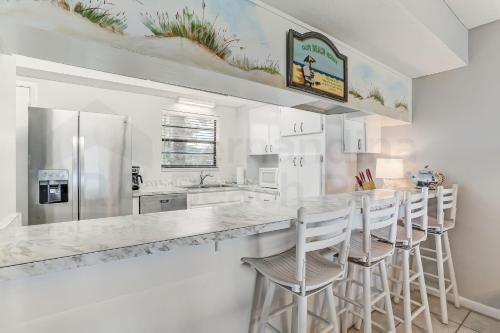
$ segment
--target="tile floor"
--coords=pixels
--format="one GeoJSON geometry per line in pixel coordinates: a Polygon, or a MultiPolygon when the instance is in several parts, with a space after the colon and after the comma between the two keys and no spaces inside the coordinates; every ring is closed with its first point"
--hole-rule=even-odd
{"type": "MultiPolygon", "coordinates": [[[[433,296],[429,296],[429,305],[430,303],[434,333],[500,333],[500,321],[482,315],[468,310],[464,308],[457,309],[450,303],[448,307],[449,324],[445,325],[440,322],[440,310],[439,299],[433,296]]],[[[426,333],[424,316],[420,315],[415,319],[413,326],[413,333],[426,333]]],[[[373,313],[373,319],[379,323],[385,323],[385,316],[379,313],[373,313]]],[[[402,316],[402,301],[398,304],[393,304],[395,314],[402,316]]],[[[396,333],[404,332],[404,328],[401,324],[396,327],[396,333]]],[[[349,333],[358,333],[360,332],[351,327],[349,333]]],[[[379,330],[373,329],[373,333],[380,333],[379,330]]]]}

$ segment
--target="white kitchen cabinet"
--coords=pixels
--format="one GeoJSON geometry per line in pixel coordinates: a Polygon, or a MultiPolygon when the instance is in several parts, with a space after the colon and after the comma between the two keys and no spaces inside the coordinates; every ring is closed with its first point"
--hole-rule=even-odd
{"type": "Polygon", "coordinates": [[[354,120],[344,119],[343,132],[344,133],[343,138],[344,144],[343,142],[344,152],[347,153],[358,153],[365,152],[366,132],[365,125],[364,121],[358,120],[354,120]]]}
{"type": "Polygon", "coordinates": [[[188,193],[187,199],[188,201],[187,205],[189,209],[195,208],[206,207],[220,206],[229,204],[240,203],[243,201],[243,196],[242,191],[218,191],[214,192],[208,192],[192,193],[188,193]]]}
{"type": "Polygon", "coordinates": [[[276,201],[277,199],[277,194],[266,193],[249,191],[244,191],[243,194],[243,198],[244,202],[249,202],[247,203],[254,202],[269,202],[276,201]]]}
{"type": "Polygon", "coordinates": [[[270,105],[251,110],[249,110],[249,155],[260,155],[279,154],[280,124],[279,126],[280,117],[280,111],[278,107],[270,105]]]}
{"type": "Polygon", "coordinates": [[[323,131],[323,117],[321,114],[307,111],[299,110],[291,108],[281,108],[280,121],[281,136],[290,136],[320,133],[323,131]]]}
{"type": "Polygon", "coordinates": [[[344,153],[381,153],[381,124],[380,117],[375,115],[368,116],[358,117],[351,119],[344,119],[343,131],[344,153]]]}
{"type": "Polygon", "coordinates": [[[322,168],[323,159],[321,154],[303,154],[301,155],[281,155],[279,164],[280,170],[280,193],[284,200],[289,199],[308,197],[311,196],[318,196],[322,194],[323,175],[322,168]]]}

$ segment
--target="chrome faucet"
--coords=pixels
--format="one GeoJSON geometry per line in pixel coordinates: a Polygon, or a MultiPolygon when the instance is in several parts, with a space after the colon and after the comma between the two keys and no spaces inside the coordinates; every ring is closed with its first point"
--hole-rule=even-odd
{"type": "Polygon", "coordinates": [[[200,174],[200,185],[203,185],[206,178],[208,177],[212,177],[214,176],[208,173],[204,174],[204,173],[203,169],[200,174]]]}

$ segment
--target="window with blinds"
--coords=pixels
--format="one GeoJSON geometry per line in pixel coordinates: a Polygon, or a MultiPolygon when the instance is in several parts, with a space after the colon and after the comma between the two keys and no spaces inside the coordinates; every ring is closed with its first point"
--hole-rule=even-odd
{"type": "Polygon", "coordinates": [[[174,113],[164,112],[162,116],[162,143],[163,147],[162,154],[162,169],[185,168],[217,168],[216,152],[217,122],[216,118],[189,114],[184,115],[174,113]]]}

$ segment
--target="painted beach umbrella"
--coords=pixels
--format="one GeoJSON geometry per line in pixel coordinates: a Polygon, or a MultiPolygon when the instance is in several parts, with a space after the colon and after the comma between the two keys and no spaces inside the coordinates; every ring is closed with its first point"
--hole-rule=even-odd
{"type": "Polygon", "coordinates": [[[304,62],[306,62],[310,64],[315,63],[316,61],[312,56],[308,55],[307,56],[304,60],[304,62]]]}

